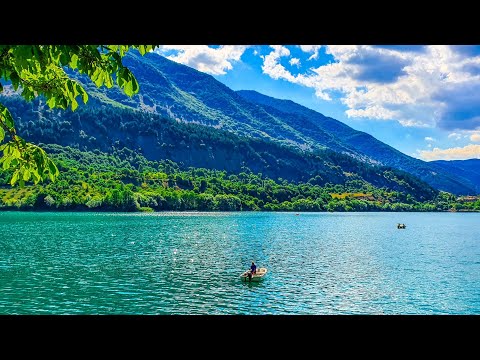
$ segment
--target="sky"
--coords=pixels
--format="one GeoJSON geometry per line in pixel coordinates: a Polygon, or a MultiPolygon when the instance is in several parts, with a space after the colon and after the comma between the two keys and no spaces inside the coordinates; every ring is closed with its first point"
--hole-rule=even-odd
{"type": "Polygon", "coordinates": [[[357,130],[366,132],[383,142],[413,157],[427,161],[438,160],[457,160],[480,158],[480,46],[467,45],[237,45],[164,45],[156,49],[157,53],[211,75],[234,90],[254,90],[272,97],[291,100],[342,122],[357,130]]]}

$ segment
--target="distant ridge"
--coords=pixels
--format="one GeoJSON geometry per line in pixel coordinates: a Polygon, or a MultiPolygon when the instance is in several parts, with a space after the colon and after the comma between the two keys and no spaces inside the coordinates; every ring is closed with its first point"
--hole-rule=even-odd
{"type": "MultiPolygon", "coordinates": [[[[193,123],[228,132],[240,137],[268,141],[306,153],[328,150],[347,155],[366,164],[384,165],[411,174],[437,189],[460,195],[480,194],[480,181],[475,172],[476,163],[467,169],[455,165],[455,172],[440,163],[423,161],[411,157],[376,139],[367,133],[356,130],[339,121],[289,100],[280,100],[252,91],[234,91],[211,76],[153,53],[142,56],[132,51],[125,58],[125,63],[135,75],[140,85],[140,93],[132,98],[128,98],[116,88],[100,88],[80,77],[90,95],[88,109],[103,108],[102,118],[113,116],[116,125],[102,126],[102,119],[97,119],[98,125],[90,125],[76,113],[68,120],[70,124],[62,124],[62,116],[58,111],[49,113],[43,104],[23,106],[17,105],[17,114],[21,119],[22,128],[41,142],[55,142],[55,131],[63,131],[64,141],[70,137],[90,149],[100,145],[98,141],[118,141],[142,147],[150,157],[165,153],[155,148],[166,142],[160,138],[160,131],[147,124],[148,114],[172,118],[180,122],[193,123]],[[134,124],[127,112],[132,110],[143,111],[142,124],[134,124]],[[132,133],[134,127],[140,134],[132,133]],[[125,136],[129,130],[133,136],[125,136]],[[27,125],[30,117],[33,124],[27,125]],[[81,129],[83,138],[78,138],[81,129]],[[129,121],[122,120],[125,115],[129,121]],[[32,121],[41,118],[38,123],[32,121]],[[91,139],[87,146],[86,140],[91,139]]],[[[283,161],[281,157],[275,159],[275,163],[283,161]]]]}

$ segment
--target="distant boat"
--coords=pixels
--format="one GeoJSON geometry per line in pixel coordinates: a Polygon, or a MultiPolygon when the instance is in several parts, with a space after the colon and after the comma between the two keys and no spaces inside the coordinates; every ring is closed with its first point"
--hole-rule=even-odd
{"type": "Polygon", "coordinates": [[[252,275],[250,270],[245,271],[245,272],[240,275],[241,279],[246,282],[249,281],[253,281],[257,282],[263,279],[267,272],[267,268],[258,268],[256,271],[256,273],[252,275]]]}
{"type": "Polygon", "coordinates": [[[407,226],[403,223],[398,223],[397,226],[398,229],[405,229],[406,227],[407,226]]]}

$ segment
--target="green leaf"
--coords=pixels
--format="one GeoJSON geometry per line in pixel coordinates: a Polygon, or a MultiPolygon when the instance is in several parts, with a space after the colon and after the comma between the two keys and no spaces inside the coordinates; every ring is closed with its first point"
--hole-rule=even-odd
{"type": "Polygon", "coordinates": [[[68,54],[64,52],[63,51],[60,55],[60,62],[62,66],[64,66],[68,64],[70,59],[69,58],[68,54]]]}
{"type": "Polygon", "coordinates": [[[78,102],[74,99],[73,99],[71,104],[71,108],[73,112],[74,111],[76,110],[78,106],[78,102]]]}
{"type": "Polygon", "coordinates": [[[110,75],[106,75],[108,76],[105,76],[105,84],[107,88],[111,88],[113,85],[113,80],[111,76],[110,75]]]}
{"type": "Polygon", "coordinates": [[[71,99],[74,99],[75,93],[74,88],[73,81],[69,79],[69,80],[66,81],[65,86],[67,96],[71,99]]]}
{"type": "Polygon", "coordinates": [[[48,176],[53,183],[55,180],[55,175],[49,172],[48,175],[48,176]]]}
{"type": "Polygon", "coordinates": [[[3,162],[3,170],[7,170],[10,166],[10,165],[12,158],[10,157],[8,157],[4,155],[3,158],[4,159],[3,162]]]}
{"type": "Polygon", "coordinates": [[[133,76],[132,79],[132,90],[135,95],[138,92],[139,88],[139,86],[137,81],[133,76]]]}
{"type": "Polygon", "coordinates": [[[124,91],[126,95],[131,97],[133,94],[132,81],[127,81],[129,82],[125,82],[124,87],[124,91]]]}
{"type": "Polygon", "coordinates": [[[14,61],[14,65],[17,71],[20,72],[23,70],[28,70],[29,66],[29,60],[30,62],[33,54],[32,47],[33,46],[30,46],[24,45],[14,46],[13,51],[14,61]]]}
{"type": "Polygon", "coordinates": [[[76,54],[72,54],[70,63],[70,67],[73,69],[76,69],[77,67],[77,63],[79,58],[78,57],[76,54]]]}
{"type": "Polygon", "coordinates": [[[120,56],[117,52],[113,52],[112,54],[112,58],[115,60],[117,67],[122,65],[122,61],[120,56]]]}
{"type": "Polygon", "coordinates": [[[20,143],[23,147],[27,147],[25,146],[27,145],[25,140],[17,135],[14,135],[14,139],[19,142],[20,142],[20,143]]]}
{"type": "Polygon", "coordinates": [[[15,185],[16,181],[17,182],[19,176],[19,172],[20,171],[16,170],[13,175],[11,180],[10,183],[12,186],[15,185]]]}
{"type": "Polygon", "coordinates": [[[88,101],[88,95],[86,91],[82,88],[81,89],[82,98],[84,103],[85,105],[88,101]]]}
{"type": "Polygon", "coordinates": [[[94,81],[96,86],[99,87],[103,84],[104,80],[104,73],[101,71],[99,71],[97,79],[94,81]]]}
{"type": "Polygon", "coordinates": [[[126,68],[122,67],[117,73],[117,84],[121,87],[123,87],[126,80],[126,76],[127,72],[126,73],[126,68]]]}
{"type": "Polygon", "coordinates": [[[63,109],[66,109],[68,106],[67,99],[64,97],[60,97],[57,102],[58,104],[57,106],[63,109]]]}
{"type": "Polygon", "coordinates": [[[9,143],[5,144],[5,145],[2,150],[3,150],[4,154],[4,156],[8,156],[11,155],[11,154],[13,150],[12,149],[12,145],[10,141],[9,143]]]}
{"type": "Polygon", "coordinates": [[[13,147],[12,156],[14,158],[21,158],[21,154],[19,150],[17,150],[19,149],[15,147],[14,149],[13,147]]]}
{"type": "Polygon", "coordinates": [[[4,140],[5,136],[5,132],[3,128],[3,127],[0,126],[0,143],[4,140]]]}
{"type": "Polygon", "coordinates": [[[56,101],[56,100],[55,96],[53,96],[48,99],[46,103],[47,103],[47,104],[51,109],[55,107],[56,101]]]}
{"type": "Polygon", "coordinates": [[[0,120],[2,120],[9,129],[15,128],[14,127],[14,121],[12,116],[11,115],[11,114],[7,108],[1,104],[0,105],[0,120]]]}
{"type": "Polygon", "coordinates": [[[31,174],[29,170],[27,169],[25,169],[23,175],[23,180],[28,181],[30,178],[31,174]]]}
{"type": "Polygon", "coordinates": [[[35,170],[31,172],[32,177],[35,184],[37,184],[41,179],[38,173],[39,172],[35,170]]]}
{"type": "Polygon", "coordinates": [[[49,170],[50,173],[54,176],[58,175],[59,173],[58,169],[53,161],[49,160],[48,166],[49,170]]]}
{"type": "Polygon", "coordinates": [[[10,73],[10,79],[12,83],[13,87],[15,91],[18,89],[19,85],[20,79],[16,71],[10,73]]]}

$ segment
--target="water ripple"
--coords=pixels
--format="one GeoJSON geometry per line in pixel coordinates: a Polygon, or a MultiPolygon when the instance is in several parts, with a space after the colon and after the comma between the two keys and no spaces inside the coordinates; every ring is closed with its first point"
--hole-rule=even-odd
{"type": "Polygon", "coordinates": [[[44,213],[0,212],[0,234],[9,234],[0,238],[0,312],[4,314],[480,314],[480,243],[479,214],[422,213],[301,213],[299,217],[291,213],[252,213],[170,212],[147,214],[101,213],[44,213]],[[253,261],[269,270],[261,283],[243,283],[238,276],[253,261]],[[408,229],[400,231],[395,227],[398,222],[408,223],[408,229]]]}

